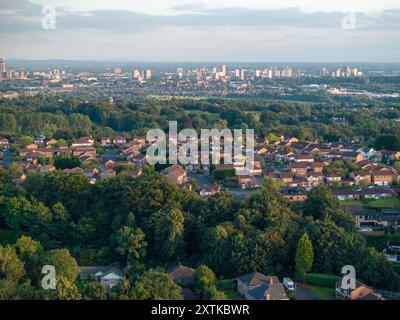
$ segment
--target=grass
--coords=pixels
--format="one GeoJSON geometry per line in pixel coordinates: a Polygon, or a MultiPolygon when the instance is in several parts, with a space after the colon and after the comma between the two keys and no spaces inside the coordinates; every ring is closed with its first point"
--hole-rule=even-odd
{"type": "Polygon", "coordinates": [[[223,291],[227,298],[227,299],[232,300],[242,300],[242,298],[236,291],[236,280],[234,279],[227,279],[223,280],[219,280],[217,284],[217,288],[222,291],[223,291]]]}
{"type": "Polygon", "coordinates": [[[317,296],[322,300],[335,300],[335,291],[333,288],[314,286],[310,285],[306,285],[306,289],[307,289],[312,293],[317,296]]]}
{"type": "Polygon", "coordinates": [[[368,208],[400,208],[400,199],[396,198],[392,198],[390,199],[370,200],[365,201],[359,200],[350,200],[340,201],[340,204],[345,205],[355,205],[362,206],[368,208]]]}

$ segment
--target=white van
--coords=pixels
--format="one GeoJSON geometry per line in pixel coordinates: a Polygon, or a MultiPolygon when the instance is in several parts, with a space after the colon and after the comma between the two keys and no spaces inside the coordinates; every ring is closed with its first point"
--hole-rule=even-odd
{"type": "Polygon", "coordinates": [[[289,278],[283,278],[283,285],[287,290],[291,292],[295,291],[294,282],[289,278]]]}

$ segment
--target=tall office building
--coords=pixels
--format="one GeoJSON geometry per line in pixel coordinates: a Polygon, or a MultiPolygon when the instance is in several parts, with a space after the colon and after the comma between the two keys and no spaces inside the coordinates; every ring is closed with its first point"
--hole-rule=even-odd
{"type": "Polygon", "coordinates": [[[182,67],[178,67],[177,70],[178,78],[181,79],[183,78],[183,68],[182,67]]]}
{"type": "Polygon", "coordinates": [[[221,74],[222,77],[225,77],[227,74],[227,66],[226,65],[222,65],[221,74]]]}
{"type": "Polygon", "coordinates": [[[291,68],[287,66],[286,66],[282,72],[282,77],[292,77],[292,75],[293,73],[291,68]]]}
{"type": "Polygon", "coordinates": [[[140,76],[140,71],[137,69],[136,68],[133,72],[132,76],[134,79],[138,79],[140,76]]]}
{"type": "Polygon", "coordinates": [[[12,68],[8,68],[6,72],[6,77],[9,79],[13,79],[14,75],[14,69],[12,68]]]}
{"type": "Polygon", "coordinates": [[[5,65],[5,58],[0,58],[0,78],[3,77],[5,72],[6,72],[5,65]]]}
{"type": "Polygon", "coordinates": [[[150,80],[152,77],[152,71],[151,69],[147,69],[145,72],[145,78],[146,80],[150,80]]]}

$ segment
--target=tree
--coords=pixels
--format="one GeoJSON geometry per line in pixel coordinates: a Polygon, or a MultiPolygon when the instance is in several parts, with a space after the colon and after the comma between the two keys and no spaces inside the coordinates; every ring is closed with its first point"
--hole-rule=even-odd
{"type": "Polygon", "coordinates": [[[182,300],[181,287],[174,283],[171,275],[152,269],[150,269],[144,273],[142,277],[135,283],[133,290],[133,294],[137,297],[141,299],[162,300],[182,300]]]}
{"type": "Polygon", "coordinates": [[[173,208],[164,213],[165,212],[158,212],[155,217],[154,229],[155,241],[155,247],[160,256],[166,258],[171,258],[183,248],[184,220],[184,215],[179,209],[173,208]]]}
{"type": "Polygon", "coordinates": [[[230,245],[229,236],[227,231],[222,225],[218,225],[217,227],[209,229],[203,239],[202,251],[204,252],[205,262],[213,268],[218,273],[222,273],[225,271],[229,271],[230,263],[230,245]]]}
{"type": "Polygon", "coordinates": [[[217,289],[217,281],[216,277],[214,273],[210,268],[205,265],[201,265],[194,271],[193,278],[193,285],[197,292],[198,291],[203,299],[216,300],[225,300],[226,298],[225,294],[221,291],[217,289]]]}
{"type": "Polygon", "coordinates": [[[43,253],[43,248],[40,242],[33,240],[31,237],[23,236],[19,238],[14,246],[19,257],[23,261],[26,270],[29,277],[34,283],[39,280],[40,273],[40,268],[39,264],[41,256],[43,253]]]}
{"type": "Polygon", "coordinates": [[[75,284],[74,283],[63,276],[61,276],[58,280],[56,288],[57,288],[57,296],[59,300],[80,300],[81,296],[75,284]]]}
{"type": "Polygon", "coordinates": [[[296,265],[296,269],[303,278],[306,283],[306,276],[307,272],[311,270],[313,263],[314,259],[314,255],[312,243],[307,233],[304,233],[302,237],[300,239],[297,246],[296,256],[295,261],[296,265]]]}
{"type": "Polygon", "coordinates": [[[55,266],[56,274],[57,278],[59,277],[63,277],[70,282],[74,283],[78,276],[80,272],[78,265],[76,261],[70,254],[69,249],[57,249],[48,251],[44,255],[43,260],[43,264],[55,266]]]}
{"type": "Polygon", "coordinates": [[[337,199],[333,195],[329,188],[325,186],[321,185],[314,188],[310,191],[307,199],[304,204],[304,211],[305,215],[310,215],[317,219],[323,219],[327,214],[328,209],[336,210],[339,206],[337,199]]]}
{"type": "Polygon", "coordinates": [[[125,257],[130,264],[135,263],[139,261],[146,256],[146,251],[147,243],[145,240],[145,235],[139,227],[134,229],[128,226],[125,226],[118,230],[116,237],[117,245],[116,252],[125,257]]]}
{"type": "Polygon", "coordinates": [[[18,257],[14,248],[10,246],[4,247],[0,245],[0,300],[6,300],[11,299],[15,297],[16,292],[19,282],[25,274],[24,265],[22,261],[18,257]]]}

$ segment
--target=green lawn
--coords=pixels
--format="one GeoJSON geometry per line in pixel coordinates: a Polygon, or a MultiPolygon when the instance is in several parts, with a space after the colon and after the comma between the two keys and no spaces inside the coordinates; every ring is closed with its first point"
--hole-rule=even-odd
{"type": "Polygon", "coordinates": [[[367,207],[372,208],[400,208],[400,199],[396,198],[391,199],[371,200],[367,201],[355,200],[350,200],[340,201],[341,206],[342,205],[355,205],[367,207]]]}
{"type": "Polygon", "coordinates": [[[242,300],[242,297],[236,293],[236,279],[227,279],[225,280],[219,280],[217,284],[217,288],[225,293],[227,299],[232,300],[242,300]]]}
{"type": "Polygon", "coordinates": [[[317,296],[322,300],[335,300],[335,292],[334,288],[322,287],[307,285],[306,288],[312,293],[317,296]]]}

